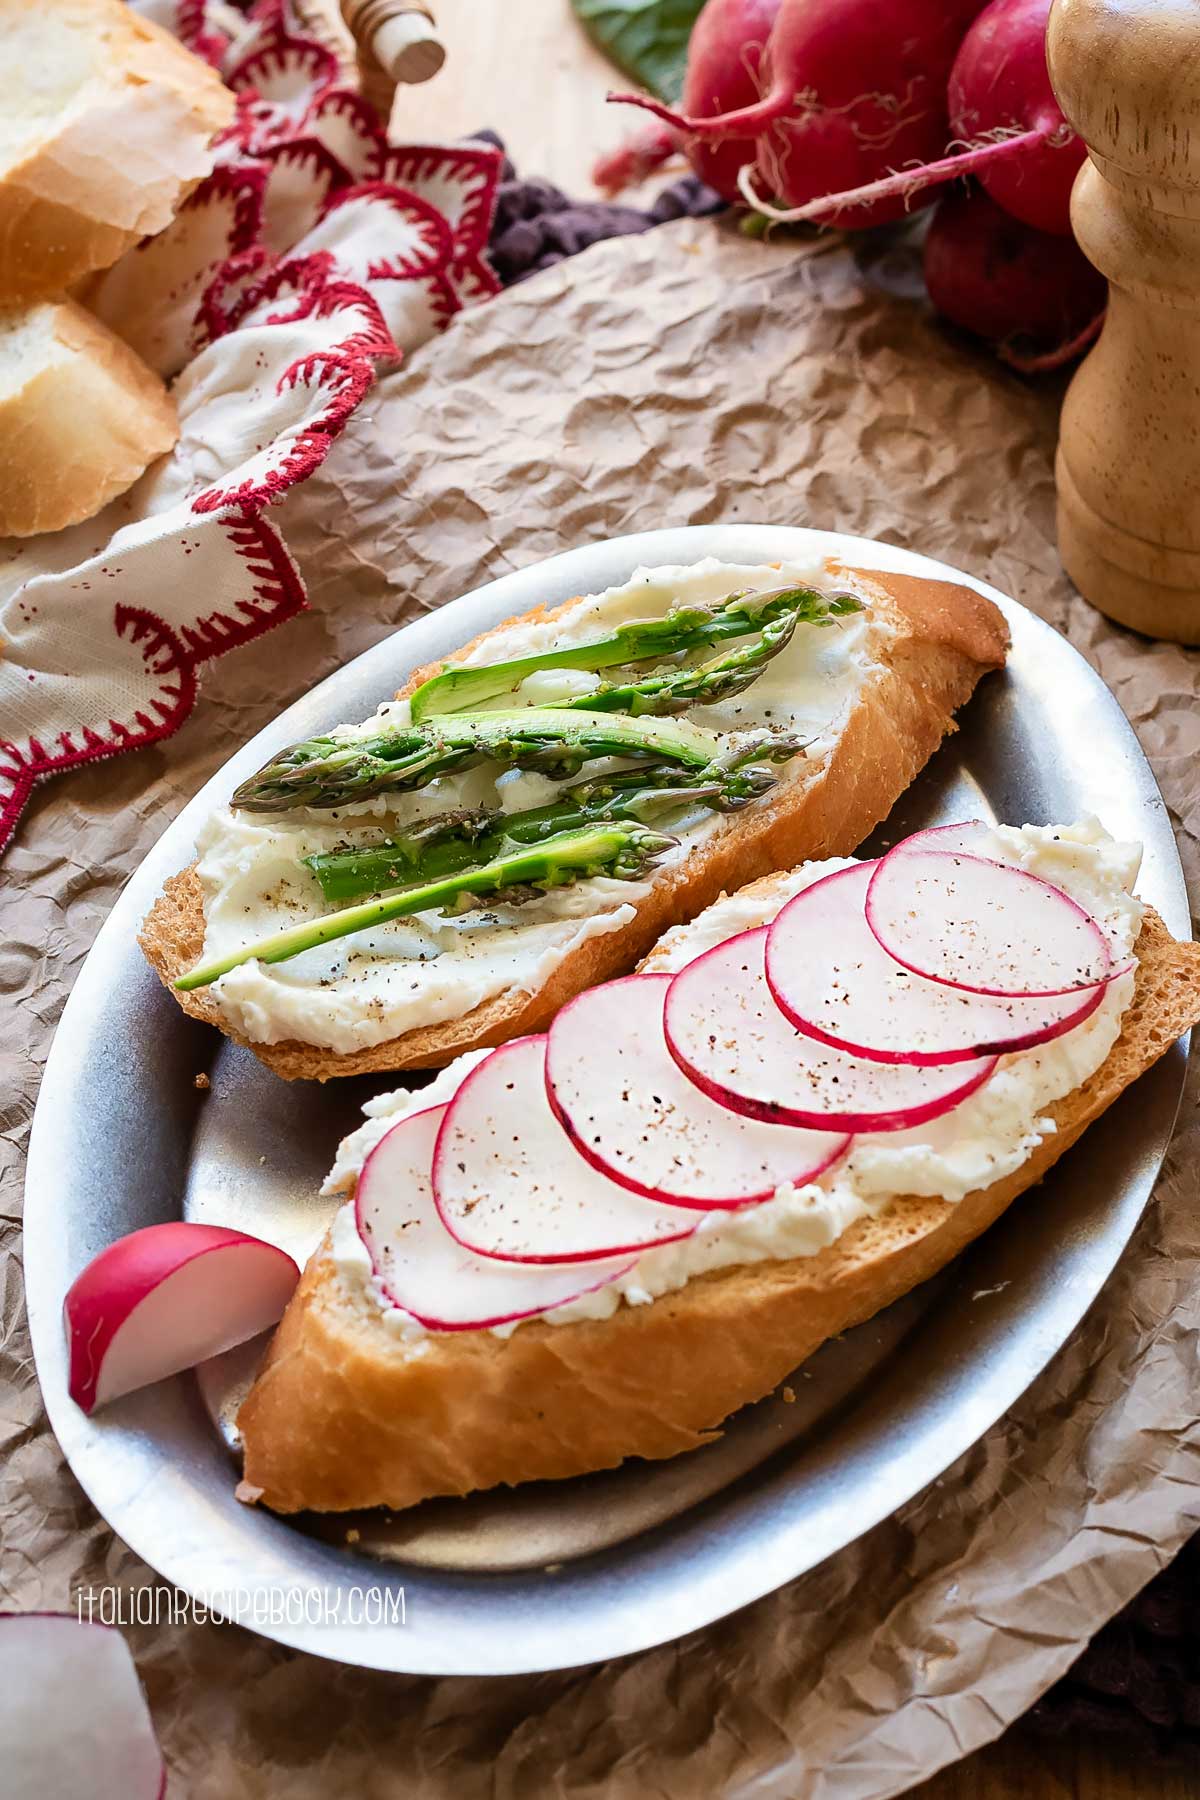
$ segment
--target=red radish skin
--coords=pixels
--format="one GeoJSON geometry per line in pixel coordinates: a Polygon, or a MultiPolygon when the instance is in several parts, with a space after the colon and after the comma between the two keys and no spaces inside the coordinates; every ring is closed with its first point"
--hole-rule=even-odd
{"type": "Polygon", "coordinates": [[[1065,119],[1052,91],[1046,59],[1045,38],[1051,0],[991,0],[964,36],[947,80],[948,140],[966,147],[944,157],[932,152],[912,157],[917,166],[905,166],[905,158],[890,157],[890,171],[884,178],[827,186],[824,196],[790,204],[786,209],[761,207],[772,219],[849,226],[875,223],[881,204],[923,205],[930,186],[974,174],[1009,214],[1043,233],[1071,235],[1069,201],[1074,179],[1086,156],[1086,147],[1065,119]]]}
{"type": "Polygon", "coordinates": [[[1077,995],[1032,1000],[967,994],[914,974],[891,958],[868,927],[863,906],[876,862],[863,862],[820,879],[789,902],[769,928],[765,964],[768,986],[779,1009],[806,1036],[857,1057],[885,1063],[942,1066],[1037,1047],[1080,1025],[1102,1004],[1104,985],[1077,995]]]}
{"type": "Polygon", "coordinates": [[[606,1178],[581,1157],[551,1110],[545,1082],[545,1036],[519,1038],[497,1048],[471,1070],[449,1104],[439,1130],[433,1156],[432,1183],[436,1208],[450,1236],[477,1255],[517,1264],[578,1264],[631,1255],[691,1236],[700,1221],[695,1211],[651,1201],[606,1178]]]}
{"type": "Polygon", "coordinates": [[[875,865],[867,888],[864,913],[869,927],[888,955],[915,974],[965,994],[1028,1000],[1074,995],[1109,983],[1114,973],[1107,937],[1093,918],[1070,896],[1032,872],[972,855],[911,848],[902,844],[875,865]]]}
{"type": "MultiPolygon", "coordinates": [[[[641,95],[611,96],[644,107],[685,135],[694,167],[700,146],[727,141],[757,146],[753,180],[788,208],[799,208],[820,195],[870,182],[896,166],[937,156],[947,141],[946,88],[951,65],[968,24],[979,11],[979,0],[823,0],[782,0],[761,62],[757,100],[716,113],[686,106],[679,113],[641,95]]],[[[907,192],[897,191],[864,208],[856,205],[822,214],[827,224],[861,228],[900,217],[908,207],[907,192]]],[[[749,159],[744,159],[737,183],[744,197],[756,199],[749,159]]]]}
{"type": "Polygon", "coordinates": [[[0,1613],[0,1742],[3,1746],[3,1793],[6,1800],[156,1800],[165,1800],[168,1775],[134,1663],[124,1637],[114,1627],[70,1613],[0,1613]]]}
{"type": "MultiPolygon", "coordinates": [[[[708,0],[694,23],[689,40],[687,65],[680,106],[683,113],[703,120],[754,105],[759,97],[759,71],[765,47],[780,6],[780,0],[708,0]]],[[[685,151],[696,175],[732,204],[739,202],[738,176],[742,166],[754,161],[754,138],[730,138],[711,143],[695,137],[687,144],[677,130],[657,126],[636,137],[597,164],[592,176],[598,187],[610,195],[647,176],[674,155],[685,151]]]]}
{"type": "Polygon", "coordinates": [[[295,1260],[273,1245],[231,1229],[174,1220],[133,1232],[102,1251],[78,1276],[63,1301],[69,1353],[69,1394],[85,1412],[203,1361],[250,1339],[278,1321],[300,1276],[295,1260]]]}
{"type": "Polygon", "coordinates": [[[720,943],[680,971],[673,979],[664,1011],[664,1029],[670,1053],[701,1090],[732,1111],[770,1123],[862,1132],[905,1130],[946,1114],[981,1087],[996,1067],[995,1055],[952,1066],[887,1065],[856,1058],[800,1034],[777,1007],[765,980],[764,960],[768,927],[761,927],[720,943]]]}
{"type": "Polygon", "coordinates": [[[359,1177],[355,1197],[355,1220],[380,1288],[393,1304],[430,1330],[442,1332],[489,1329],[545,1313],[608,1284],[633,1266],[629,1259],[611,1264],[519,1265],[476,1256],[450,1237],[436,1209],[431,1182],[432,1157],[446,1105],[407,1115],[372,1150],[359,1177]]]}
{"type": "MultiPolygon", "coordinates": [[[[1106,281],[1087,260],[1073,239],[1038,231],[1013,218],[975,185],[942,197],[931,220],[923,251],[925,281],[930,300],[941,315],[963,329],[1006,347],[1017,341],[1035,346],[1027,372],[1036,373],[1048,365],[1057,366],[1085,350],[1100,325],[1107,298],[1106,281]]],[[[1012,351],[1009,358],[1021,369],[1020,352],[1012,351]]]]}
{"type": "Polygon", "coordinates": [[[1011,138],[985,145],[974,154],[971,172],[1005,211],[1038,231],[1070,237],[1070,197],[1075,178],[1086,157],[1086,146],[1066,121],[1052,90],[1044,46],[1051,0],[992,0],[966,36],[950,73],[947,96],[953,137],[976,144],[996,133],[1020,127],[1011,138]]]}
{"type": "Polygon", "coordinates": [[[849,1134],[766,1124],[735,1115],[699,1090],[672,1059],[664,1038],[663,1007],[673,977],[667,974],[638,974],[604,984],[577,997],[558,1013],[547,1037],[546,1082],[550,1104],[578,1152],[605,1176],[648,1198],[698,1210],[730,1210],[771,1199],[781,1186],[800,1187],[815,1179],[850,1147],[849,1134]]]}

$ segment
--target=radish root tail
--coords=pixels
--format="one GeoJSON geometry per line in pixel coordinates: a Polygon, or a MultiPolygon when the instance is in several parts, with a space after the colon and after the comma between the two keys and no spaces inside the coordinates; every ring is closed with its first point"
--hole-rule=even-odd
{"type": "Polygon", "coordinates": [[[706,118],[681,114],[646,95],[610,92],[606,97],[609,102],[636,106],[651,113],[664,123],[692,138],[717,140],[733,136],[756,136],[792,111],[794,96],[790,86],[785,90],[774,90],[754,105],[706,118]]]}
{"type": "Polygon", "coordinates": [[[1004,363],[1023,374],[1040,374],[1054,371],[1065,366],[1083,354],[1098,337],[1105,321],[1107,308],[1100,311],[1077,335],[1053,350],[1041,354],[1027,355],[1015,350],[1008,344],[1002,343],[997,346],[997,354],[1004,363]]]}
{"type": "Polygon", "coordinates": [[[777,223],[819,222],[830,212],[869,205],[892,197],[910,198],[927,187],[979,171],[1056,135],[1061,129],[1056,121],[1052,129],[1038,127],[1025,131],[994,134],[985,142],[978,142],[936,162],[896,171],[881,179],[841,193],[824,195],[795,208],[777,209],[754,196],[752,183],[744,179],[749,169],[742,169],[738,184],[746,201],[777,223]]]}

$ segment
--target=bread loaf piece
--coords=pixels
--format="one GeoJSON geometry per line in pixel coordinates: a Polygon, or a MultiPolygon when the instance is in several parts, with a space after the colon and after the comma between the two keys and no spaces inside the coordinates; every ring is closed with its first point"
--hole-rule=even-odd
{"type": "Polygon", "coordinates": [[[0,114],[0,306],[60,293],[90,271],[110,266],[129,247],[164,228],[188,193],[213,168],[212,137],[233,118],[235,102],[213,69],[163,30],[135,14],[122,0],[0,0],[0,59],[6,71],[5,95],[0,114]]]}
{"type": "Polygon", "coordinates": [[[132,484],[152,460],[170,449],[179,435],[175,407],[159,378],[115,335],[72,301],[61,301],[0,314],[0,536],[25,536],[59,529],[91,516],[132,484]]]}
{"type": "MultiPolygon", "coordinates": [[[[852,852],[886,815],[953,726],[953,717],[985,672],[1003,665],[1008,641],[1007,626],[995,605],[968,587],[906,575],[833,568],[833,580],[848,580],[870,611],[889,626],[887,646],[841,726],[829,757],[810,763],[796,759],[765,798],[726,818],[685,860],[656,873],[631,922],[570,949],[535,992],[511,988],[456,1018],[422,1026],[361,1050],[340,1052],[297,1041],[251,1042],[232,1029],[208,989],[172,994],[184,1010],[245,1042],[268,1067],[287,1079],[328,1079],[335,1076],[445,1065],[462,1052],[543,1029],[564,1002],[589,985],[630,970],[668,926],[691,919],[724,890],[801,861],[852,852]]],[[[204,896],[194,865],[169,880],[142,928],[141,947],[167,985],[199,961],[205,938],[204,896]]],[[[501,659],[507,622],[464,648],[460,655],[491,639],[501,659]]],[[[579,601],[572,600],[548,614],[539,608],[528,618],[566,618],[579,601]]],[[[416,670],[399,694],[402,699],[437,669],[416,670]]]]}
{"type": "Polygon", "coordinates": [[[611,1317],[557,1324],[531,1320],[506,1337],[485,1330],[432,1333],[413,1344],[389,1331],[380,1314],[342,1275],[325,1244],[314,1255],[279,1327],[263,1371],[240,1412],[247,1488],[278,1512],[412,1505],[426,1498],[535,1479],[560,1478],[614,1466],[632,1455],[658,1460],[701,1445],[733,1411],[765,1395],[827,1339],[863,1321],[941,1269],[1041,1178],[1096,1118],[1200,1016],[1200,945],[1175,942],[1155,914],[1148,911],[1138,944],[1135,992],[1115,1044],[1094,1075],[1047,1109],[1057,1126],[1010,1175],[951,1204],[935,1198],[894,1197],[877,1216],[862,1218],[816,1255],[715,1269],[644,1305],[621,1305],[611,1317]]]}

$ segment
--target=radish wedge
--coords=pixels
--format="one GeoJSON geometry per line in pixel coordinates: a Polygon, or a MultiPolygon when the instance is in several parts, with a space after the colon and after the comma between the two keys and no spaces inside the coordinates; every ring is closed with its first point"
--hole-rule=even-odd
{"type": "Polygon", "coordinates": [[[243,1343],[278,1321],[300,1277],[294,1259],[272,1244],[226,1228],[176,1221],[136,1230],[105,1249],[78,1276],[66,1295],[63,1313],[69,1348],[69,1393],[85,1412],[243,1343]]]}
{"type": "Polygon", "coordinates": [[[766,979],[778,1008],[803,1034],[860,1058],[892,1064],[943,1065],[1029,1048],[1059,1036],[1084,1021],[1101,1004],[1106,988],[1098,986],[1068,995],[1035,999],[974,994],[915,974],[888,955],[865,922],[864,903],[876,864],[864,861],[824,877],[789,901],[769,928],[765,962],[766,979]]]}
{"type": "Polygon", "coordinates": [[[799,1187],[812,1180],[847,1149],[849,1134],[768,1124],[735,1115],[702,1092],[682,1071],[667,1050],[663,1029],[663,1006],[672,978],[669,974],[641,974],[610,982],[580,995],[559,1012],[547,1036],[546,1081],[550,1104],[582,1157],[611,1179],[647,1198],[696,1209],[728,1209],[767,1199],[783,1184],[799,1187]]]}
{"type": "Polygon", "coordinates": [[[698,1222],[696,1214],[641,1198],[602,1175],[579,1155],[551,1109],[545,1083],[545,1035],[519,1039],[496,1049],[469,1073],[448,1107],[437,1137],[432,1170],[434,1199],[444,1225],[456,1241],[479,1255],[517,1263],[579,1263],[632,1254],[691,1235],[698,1222]]]}
{"type": "Polygon", "coordinates": [[[66,1613],[0,1613],[0,1741],[3,1745],[3,1793],[6,1800],[150,1800],[161,1800],[166,1793],[166,1771],[134,1662],[124,1638],[115,1628],[66,1613]]]}
{"type": "Polygon", "coordinates": [[[979,1088],[997,1065],[995,1055],[955,1065],[888,1064],[856,1058],[799,1033],[778,1008],[766,983],[763,961],[769,927],[762,927],[720,943],[674,976],[664,1009],[664,1027],[669,1050],[684,1072],[706,1093],[735,1112],[769,1122],[854,1131],[904,1130],[946,1113],[979,1088]]]}
{"type": "Polygon", "coordinates": [[[435,1206],[431,1182],[432,1156],[446,1105],[407,1115],[373,1149],[358,1180],[355,1203],[357,1225],[381,1289],[394,1304],[433,1331],[479,1330],[513,1322],[550,1310],[608,1283],[633,1265],[628,1259],[604,1265],[516,1265],[474,1255],[448,1234],[435,1206]]]}
{"type": "Polygon", "coordinates": [[[970,993],[1027,999],[1072,994],[1107,983],[1114,973],[1108,940],[1096,921],[1061,889],[1024,870],[963,851],[925,847],[935,833],[897,845],[876,865],[867,892],[865,910],[868,926],[888,954],[915,974],[970,993]]]}

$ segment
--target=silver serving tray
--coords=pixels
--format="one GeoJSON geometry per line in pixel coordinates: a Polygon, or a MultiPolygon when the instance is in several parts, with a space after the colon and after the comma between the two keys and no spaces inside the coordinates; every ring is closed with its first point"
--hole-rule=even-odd
{"type": "MultiPolygon", "coordinates": [[[[637,1651],[706,1624],[809,1569],[875,1525],[936,1477],[1001,1416],[1065,1341],[1098,1293],[1144,1209],[1169,1139],[1181,1093],[1186,1047],[1178,1045],[1011,1214],[937,1281],[821,1351],[780,1392],[738,1415],[717,1444],[662,1464],[633,1463],[605,1475],[422,1506],[407,1514],[284,1520],[235,1501],[235,1458],[223,1433],[249,1372],[244,1352],[130,1397],[89,1420],[69,1401],[60,1305],[70,1281],[95,1253],[125,1231],[181,1214],[244,1228],[307,1255],[331,1210],[316,1194],[338,1138],[387,1079],[288,1085],[176,1008],[140,958],[135,928],[167,877],[189,861],[200,820],[279,746],[371,710],[417,667],[507,616],[627,579],[637,564],[773,560],[818,549],[857,564],[970,581],[958,571],[885,544],[792,528],[701,526],[658,531],[583,548],[503,578],[397,633],[318,686],[231,759],[162,837],[114,906],[71,993],[48,1064],[33,1127],[25,1217],[26,1278],[36,1362],[50,1419],[73,1471],[98,1509],[138,1554],[184,1591],[227,1595],[229,1611],[282,1643],[363,1666],[422,1673],[508,1674],[561,1668],[637,1651]],[[405,1591],[404,1626],[281,1617],[280,1594],[310,1587],[344,1599],[367,1585],[405,1591]]],[[[1005,610],[1014,636],[1007,674],[986,679],[951,738],[878,835],[881,844],[925,824],[984,812],[1009,822],[1070,820],[1094,811],[1114,834],[1144,841],[1141,890],[1178,934],[1189,934],[1188,902],[1167,814],[1130,726],[1098,677],[1062,637],[1014,602],[973,581],[1005,610]]]]}

